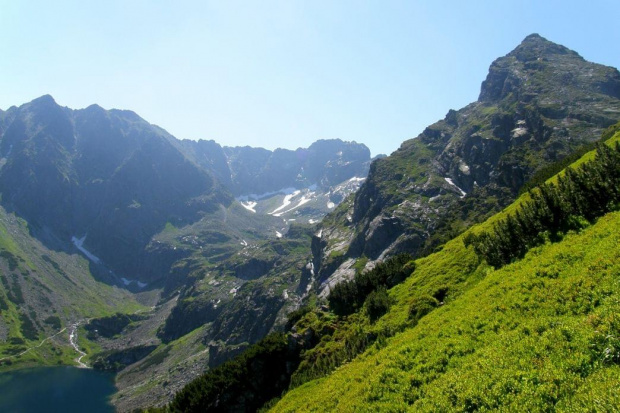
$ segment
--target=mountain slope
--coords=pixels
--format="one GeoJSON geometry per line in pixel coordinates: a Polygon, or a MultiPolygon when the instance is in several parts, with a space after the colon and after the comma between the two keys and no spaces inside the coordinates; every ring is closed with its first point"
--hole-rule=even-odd
{"type": "Polygon", "coordinates": [[[299,148],[295,150],[279,149],[272,151],[260,148],[244,147],[223,147],[212,141],[193,141],[185,140],[181,142],[186,151],[196,163],[210,171],[237,197],[252,194],[265,194],[291,187],[300,189],[312,186],[325,187],[334,186],[354,177],[366,177],[370,159],[370,151],[365,145],[354,142],[344,142],[338,139],[316,141],[307,148],[299,148]]]}
{"type": "Polygon", "coordinates": [[[390,156],[373,163],[368,178],[353,199],[343,203],[322,225],[321,238],[315,240],[314,262],[323,283],[323,295],[329,285],[353,274],[352,265],[361,258],[373,261],[404,251],[416,254],[426,254],[473,223],[481,221],[511,202],[524,182],[538,170],[572,152],[581,145],[598,139],[602,130],[620,119],[620,74],[616,69],[588,62],[572,51],[536,35],[530,35],[510,54],[493,62],[477,101],[457,111],[450,110],[444,119],[430,126],[417,138],[405,142],[390,156]]]}
{"type": "MultiPolygon", "coordinates": [[[[580,233],[567,233],[560,241],[533,248],[520,260],[496,270],[481,261],[463,242],[467,233],[447,243],[441,251],[419,260],[413,274],[402,284],[389,291],[393,303],[387,314],[373,324],[362,314],[358,313],[344,320],[340,340],[352,342],[356,330],[361,330],[361,335],[377,337],[365,353],[328,374],[329,367],[312,374],[311,365],[320,366],[321,360],[334,359],[339,355],[337,332],[331,338],[322,336],[320,344],[302,356],[305,360],[293,377],[293,389],[275,406],[274,411],[336,410],[340,411],[375,410],[409,410],[420,411],[490,409],[544,410],[552,408],[562,410],[593,408],[607,410],[618,404],[617,394],[610,390],[616,388],[620,357],[617,338],[619,326],[614,316],[618,311],[618,285],[615,278],[620,270],[620,256],[618,252],[620,213],[611,212],[580,233]]],[[[530,196],[525,194],[509,208],[468,233],[494,230],[496,221],[504,219],[530,196]]],[[[308,320],[297,326],[320,331],[322,324],[308,320]]],[[[612,146],[620,143],[620,132],[607,142],[612,146]]],[[[591,152],[573,165],[592,159],[591,152]]]]}
{"type": "Polygon", "coordinates": [[[76,111],[58,106],[50,96],[44,96],[16,109],[15,116],[3,135],[0,150],[6,162],[0,171],[0,188],[3,205],[27,219],[32,227],[35,235],[48,242],[50,247],[66,249],[72,238],[83,239],[81,246],[92,253],[94,264],[102,262],[123,277],[151,281],[149,275],[142,272],[136,260],[152,236],[162,230],[167,222],[186,223],[197,220],[201,211],[214,211],[220,203],[230,203],[232,198],[209,174],[185,158],[172,143],[174,138],[128,111],[106,111],[95,105],[76,111]]]}
{"type": "MultiPolygon", "coordinates": [[[[419,411],[488,409],[500,408],[533,410],[548,409],[592,408],[595,399],[597,408],[605,409],[617,405],[618,399],[612,390],[618,386],[618,325],[612,315],[620,310],[616,297],[620,292],[614,278],[620,269],[620,257],[618,253],[620,214],[612,213],[581,234],[569,235],[560,243],[536,249],[523,260],[497,271],[487,271],[484,279],[460,297],[424,317],[417,326],[389,339],[381,349],[374,347],[348,365],[343,366],[327,378],[309,382],[289,392],[274,410],[283,411],[335,410],[340,411],[403,409],[419,411]]],[[[399,290],[411,288],[419,277],[415,276],[399,290]]]]}
{"type": "Polygon", "coordinates": [[[269,151],[258,148],[229,148],[210,141],[181,141],[130,111],[106,110],[96,105],[78,111],[59,106],[51,96],[43,96],[31,102],[0,113],[0,201],[10,217],[22,219],[27,230],[19,237],[27,245],[34,245],[46,260],[24,256],[23,261],[55,280],[50,286],[20,291],[39,279],[20,268],[20,255],[11,250],[3,252],[10,268],[3,283],[3,307],[13,326],[0,324],[0,339],[20,342],[6,351],[14,353],[53,329],[43,323],[51,316],[56,330],[86,317],[93,318],[78,335],[88,355],[82,360],[105,369],[124,370],[117,378],[124,391],[118,404],[130,409],[170,396],[169,392],[209,367],[217,365],[286,322],[286,314],[299,306],[314,279],[309,255],[312,225],[361,184],[367,173],[370,161],[369,149],[361,144],[336,140],[317,141],[307,149],[269,151]],[[76,276],[75,287],[63,288],[64,278],[76,276]],[[155,307],[149,312],[137,304],[136,299],[155,307]],[[68,259],[85,264],[66,269],[68,259]],[[26,326],[30,336],[22,343],[22,327],[26,326]],[[89,289],[80,297],[74,289],[89,289]],[[66,313],[55,318],[63,305],[66,313]],[[141,309],[140,315],[126,313],[141,309]]]}
{"type": "MultiPolygon", "coordinates": [[[[497,221],[503,221],[530,202],[530,194],[525,194],[509,208],[444,245],[441,251],[407,264],[399,272],[407,270],[412,274],[403,283],[391,289],[378,319],[372,311],[372,292],[359,310],[343,318],[321,308],[310,308],[293,316],[294,325],[285,337],[272,336],[235,360],[193,382],[177,395],[168,408],[172,411],[203,410],[208,407],[238,410],[263,404],[271,398],[277,397],[266,405],[276,411],[440,410],[509,409],[547,410],[555,407],[567,409],[595,407],[607,410],[617,403],[617,396],[608,390],[617,384],[616,376],[620,358],[616,336],[619,328],[613,315],[618,309],[618,286],[616,281],[620,260],[617,249],[619,214],[612,211],[589,226],[586,219],[564,218],[584,229],[580,232],[558,233],[546,230],[547,242],[530,250],[523,259],[496,270],[479,257],[465,242],[472,234],[498,230],[497,221]],[[290,381],[289,391],[278,401],[279,391],[269,391],[265,381],[270,374],[263,369],[281,371],[279,381],[290,381]],[[239,367],[252,369],[240,377],[235,369],[239,367]],[[261,364],[264,359],[272,360],[268,366],[261,364]]],[[[592,184],[612,184],[617,188],[620,177],[620,132],[606,142],[614,149],[588,153],[572,165],[584,165],[577,172],[585,177],[595,170],[608,170],[592,184]]],[[[548,180],[561,189],[570,174],[561,174],[548,180]]],[[[617,209],[620,196],[616,190],[606,208],[617,209]]],[[[572,188],[576,199],[588,188],[572,188]]],[[[545,194],[551,186],[535,190],[545,194]]],[[[541,222],[542,227],[554,224],[541,222]]]]}
{"type": "Polygon", "coordinates": [[[125,290],[110,286],[96,280],[90,272],[87,260],[75,253],[71,254],[52,250],[30,236],[26,221],[0,208],[0,366],[7,368],[29,365],[52,365],[60,363],[75,365],[74,359],[79,356],[70,341],[70,334],[74,333],[76,323],[84,324],[87,318],[105,316],[119,311],[126,312],[142,311],[146,309],[135,296],[125,290]]]}
{"type": "MultiPolygon", "coordinates": [[[[2,113],[0,125],[1,141],[0,189],[3,205],[28,220],[35,235],[55,249],[71,249],[71,241],[89,253],[93,264],[102,266],[108,282],[122,284],[121,278],[137,280],[143,283],[161,283],[169,268],[154,269],[149,261],[153,255],[145,251],[153,236],[164,230],[167,224],[179,227],[191,224],[233,202],[232,194],[256,201],[282,202],[287,190],[306,190],[293,213],[280,218],[318,220],[356,186],[347,186],[343,193],[331,197],[332,189],[352,178],[365,178],[370,160],[370,152],[364,145],[338,140],[318,141],[306,149],[269,151],[258,148],[225,148],[211,141],[180,141],[156,126],[149,124],[131,111],[105,110],[95,104],[79,111],[58,106],[51,96],[44,96],[2,113]],[[300,207],[311,200],[317,202],[300,207]]],[[[288,225],[277,225],[280,233],[284,233],[288,225]]],[[[163,261],[157,260],[156,267],[166,267],[163,261]]]]}

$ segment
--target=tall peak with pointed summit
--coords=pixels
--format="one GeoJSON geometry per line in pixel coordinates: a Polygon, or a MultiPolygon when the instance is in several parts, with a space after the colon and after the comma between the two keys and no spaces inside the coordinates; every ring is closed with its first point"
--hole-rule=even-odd
{"type": "Polygon", "coordinates": [[[615,98],[620,98],[620,74],[617,69],[589,62],[584,59],[577,53],[564,46],[552,42],[537,34],[530,34],[517,47],[505,56],[497,59],[491,64],[486,80],[482,83],[479,101],[489,103],[507,99],[512,101],[527,102],[543,94],[569,93],[575,96],[557,97],[553,100],[580,100],[579,91],[588,90],[596,91],[615,98]]]}
{"type": "Polygon", "coordinates": [[[514,57],[518,60],[524,62],[547,58],[552,55],[571,55],[574,57],[580,57],[579,54],[563,46],[550,41],[538,34],[529,35],[511,52],[507,55],[514,57]]]}

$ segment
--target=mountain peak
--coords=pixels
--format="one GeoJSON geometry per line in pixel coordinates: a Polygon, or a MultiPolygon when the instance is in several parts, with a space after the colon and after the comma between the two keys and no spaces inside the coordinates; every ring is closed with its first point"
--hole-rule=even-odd
{"type": "Polygon", "coordinates": [[[580,57],[577,53],[564,46],[554,43],[536,33],[529,35],[511,52],[506,57],[513,57],[522,62],[532,61],[547,58],[553,55],[572,55],[576,57],[580,57]]]}
{"type": "Polygon", "coordinates": [[[40,97],[35,99],[30,102],[30,104],[37,105],[46,105],[44,106],[53,105],[57,105],[56,101],[54,99],[51,95],[47,94],[45,94],[40,97]]]}
{"type": "Polygon", "coordinates": [[[542,89],[550,89],[553,85],[560,86],[570,79],[571,82],[582,82],[587,89],[599,80],[604,81],[606,74],[592,79],[580,78],[577,73],[596,68],[602,68],[598,72],[606,72],[601,65],[589,63],[578,54],[564,46],[552,42],[537,34],[530,34],[516,48],[506,55],[495,60],[491,65],[486,79],[482,84],[479,101],[492,102],[508,97],[512,93],[517,92],[527,85],[532,96],[540,93],[542,89]]]}

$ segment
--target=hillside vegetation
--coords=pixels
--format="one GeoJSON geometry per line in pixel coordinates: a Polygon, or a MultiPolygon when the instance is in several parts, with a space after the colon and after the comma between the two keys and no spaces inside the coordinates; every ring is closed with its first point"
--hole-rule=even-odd
{"type": "MultiPolygon", "coordinates": [[[[263,392],[258,398],[264,402],[275,396],[265,407],[275,411],[468,411],[484,409],[561,410],[588,408],[607,411],[619,403],[620,324],[616,316],[620,309],[618,275],[620,271],[620,212],[610,212],[600,217],[574,218],[580,225],[576,230],[556,231],[540,245],[531,245],[530,250],[495,269],[465,243],[464,239],[493,231],[522,205],[530,201],[532,194],[525,194],[504,211],[447,243],[438,252],[412,262],[403,261],[393,269],[394,275],[406,270],[410,276],[386,292],[384,288],[393,285],[385,274],[378,278],[386,285],[376,285],[366,300],[354,296],[354,312],[320,307],[299,311],[291,317],[296,320],[287,336],[289,371],[280,371],[278,382],[290,378],[290,388],[279,401],[277,392],[263,392]],[[377,316],[377,301],[385,304],[377,316]],[[383,291],[385,299],[377,299],[378,291],[383,291]],[[295,348],[300,359],[289,353],[295,348]]],[[[257,374],[255,369],[270,368],[261,363],[269,346],[260,344],[254,351],[261,358],[253,359],[247,353],[234,363],[255,367],[252,377],[222,376],[233,364],[201,378],[178,394],[169,410],[178,411],[207,406],[216,410],[225,408],[218,400],[235,400],[235,407],[243,408],[245,399],[257,403],[257,394],[248,393],[248,384],[242,381],[252,379],[254,388],[261,388],[265,375],[257,374]],[[211,388],[207,395],[199,389],[211,388]],[[220,385],[232,381],[234,386],[220,385]]],[[[370,276],[358,276],[343,288],[336,288],[330,302],[337,303],[370,276]]],[[[586,170],[601,162],[592,150],[572,165],[586,170]]],[[[611,149],[598,153],[615,153],[620,135],[616,132],[607,142],[611,149]]],[[[618,203],[609,203],[609,210],[618,210],[618,203]]],[[[557,183],[560,178],[556,176],[548,181],[557,183]]]]}
{"type": "MultiPolygon", "coordinates": [[[[307,382],[292,390],[274,407],[272,411],[364,411],[391,410],[430,411],[496,409],[517,409],[526,411],[588,409],[610,412],[619,402],[620,325],[617,315],[620,309],[618,275],[620,271],[620,212],[610,212],[580,232],[569,231],[557,242],[533,247],[523,258],[496,270],[484,262],[479,262],[472,248],[465,248],[462,236],[446,244],[442,251],[417,261],[417,269],[407,281],[389,291],[396,304],[377,324],[404,331],[384,340],[379,340],[351,363],[342,365],[328,376],[307,382]],[[416,310],[421,298],[440,286],[448,291],[443,305],[427,298],[427,315],[422,317],[412,329],[407,326],[419,314],[416,310]]],[[[493,231],[493,223],[507,218],[505,211],[471,232],[493,231]]],[[[529,196],[525,195],[507,210],[512,211],[529,196]]],[[[620,140],[617,132],[607,143],[614,144],[620,140]]],[[[579,163],[592,158],[589,152],[579,163]]],[[[356,319],[357,328],[365,328],[356,319]]]]}
{"type": "MultiPolygon", "coordinates": [[[[562,242],[535,248],[522,260],[496,271],[488,269],[485,278],[452,303],[447,303],[420,320],[417,326],[387,340],[384,347],[374,346],[352,363],[342,366],[328,377],[308,382],[287,394],[273,411],[301,411],[312,410],[363,411],[392,410],[433,411],[507,408],[537,411],[558,408],[594,408],[604,412],[619,404],[620,324],[617,317],[620,307],[617,277],[620,270],[619,232],[620,212],[609,214],[581,233],[567,235],[562,242]]],[[[411,295],[412,281],[398,291],[393,295],[411,295]]]]}

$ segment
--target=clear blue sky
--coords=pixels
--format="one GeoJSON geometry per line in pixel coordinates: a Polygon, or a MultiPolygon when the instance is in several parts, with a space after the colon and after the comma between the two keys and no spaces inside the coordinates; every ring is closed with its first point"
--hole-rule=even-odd
{"type": "Polygon", "coordinates": [[[181,139],[213,139],[222,144],[293,148],[305,146],[320,138],[338,138],[366,143],[374,154],[392,152],[406,139],[416,136],[429,124],[476,99],[491,61],[511,51],[527,35],[534,32],[579,52],[587,60],[620,67],[620,1],[439,1],[360,1],[329,0],[235,1],[160,1],[124,0],[90,1],[32,1],[0,0],[0,108],[4,110],[50,93],[60,105],[81,109],[95,102],[105,108],[130,109],[181,139]]]}

